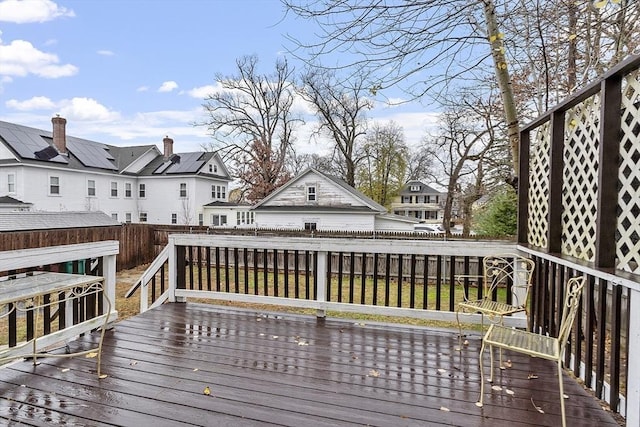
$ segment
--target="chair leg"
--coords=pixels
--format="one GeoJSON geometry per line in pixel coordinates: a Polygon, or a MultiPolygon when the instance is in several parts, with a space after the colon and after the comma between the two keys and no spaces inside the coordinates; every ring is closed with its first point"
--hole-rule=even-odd
{"type": "Polygon", "coordinates": [[[562,427],[566,427],[566,416],[565,409],[564,394],[563,387],[562,368],[562,364],[561,360],[558,360],[558,373],[559,387],[560,397],[561,409],[562,423],[562,427]]]}
{"type": "Polygon", "coordinates": [[[459,351],[462,351],[462,328],[461,323],[459,319],[459,313],[460,309],[458,306],[458,308],[456,311],[456,319],[459,331],[459,351]]]}
{"type": "Polygon", "coordinates": [[[479,365],[481,381],[481,388],[480,392],[479,405],[481,406],[483,405],[484,389],[484,378],[483,359],[483,355],[485,347],[485,343],[483,339],[480,350],[479,357],[479,365]]]}

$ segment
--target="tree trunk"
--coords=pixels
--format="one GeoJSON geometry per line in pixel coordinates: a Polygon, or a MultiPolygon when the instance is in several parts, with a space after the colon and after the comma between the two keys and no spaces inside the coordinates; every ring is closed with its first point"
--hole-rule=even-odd
{"type": "Polygon", "coordinates": [[[519,159],[519,120],[510,77],[506,60],[503,42],[503,35],[498,29],[494,2],[491,0],[483,0],[488,35],[492,53],[498,85],[500,89],[507,126],[507,134],[511,149],[511,158],[515,177],[517,174],[519,159]]]}

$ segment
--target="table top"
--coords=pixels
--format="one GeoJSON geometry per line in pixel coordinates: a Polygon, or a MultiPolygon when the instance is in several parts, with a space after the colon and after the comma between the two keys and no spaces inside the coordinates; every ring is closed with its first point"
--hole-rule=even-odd
{"type": "Polygon", "coordinates": [[[53,292],[75,287],[80,287],[96,283],[101,283],[104,277],[98,276],[94,276],[62,273],[42,272],[37,272],[30,276],[22,277],[0,281],[0,305],[12,302],[35,297],[53,292]]]}

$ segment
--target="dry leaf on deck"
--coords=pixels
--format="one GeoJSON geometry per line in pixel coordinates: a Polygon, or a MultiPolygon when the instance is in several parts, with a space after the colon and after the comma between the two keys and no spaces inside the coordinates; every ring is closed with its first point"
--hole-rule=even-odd
{"type": "Polygon", "coordinates": [[[528,377],[529,380],[533,379],[537,379],[538,377],[537,375],[533,374],[529,374],[528,377]]]}
{"type": "Polygon", "coordinates": [[[98,353],[94,352],[91,352],[86,354],[86,358],[94,358],[98,356],[98,353]]]}
{"type": "Polygon", "coordinates": [[[514,395],[516,393],[513,390],[509,389],[505,389],[505,392],[510,395],[514,395]]]}
{"type": "Polygon", "coordinates": [[[440,409],[441,411],[450,412],[450,409],[446,407],[442,406],[440,409]]]}
{"type": "Polygon", "coordinates": [[[104,379],[108,377],[108,375],[106,374],[101,374],[99,377],[99,379],[104,379]]]}
{"type": "Polygon", "coordinates": [[[380,375],[379,371],[378,371],[374,369],[372,369],[371,371],[370,369],[369,376],[374,377],[379,377],[380,375]]]}
{"type": "Polygon", "coordinates": [[[203,392],[203,394],[209,396],[211,393],[210,387],[208,386],[206,386],[203,392]]]}
{"type": "Polygon", "coordinates": [[[497,385],[493,385],[495,386],[492,386],[492,390],[499,391],[503,390],[502,389],[502,387],[497,385]]]}
{"type": "Polygon", "coordinates": [[[533,398],[531,398],[531,402],[533,406],[538,412],[543,414],[545,413],[543,409],[535,404],[533,400],[533,398]]]}
{"type": "Polygon", "coordinates": [[[61,369],[61,372],[64,372],[62,373],[70,371],[70,368],[65,368],[61,369]]]}

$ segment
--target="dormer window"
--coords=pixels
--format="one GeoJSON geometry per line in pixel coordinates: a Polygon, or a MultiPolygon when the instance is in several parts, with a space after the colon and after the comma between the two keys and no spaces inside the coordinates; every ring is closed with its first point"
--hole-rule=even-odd
{"type": "Polygon", "coordinates": [[[410,187],[410,191],[415,192],[420,191],[420,185],[411,185],[410,187]]]}
{"type": "Polygon", "coordinates": [[[209,173],[217,173],[218,171],[217,165],[213,164],[209,164],[209,173]]]}
{"type": "Polygon", "coordinates": [[[317,200],[316,189],[315,185],[311,185],[313,186],[307,186],[306,197],[307,202],[314,202],[317,200]]]}

